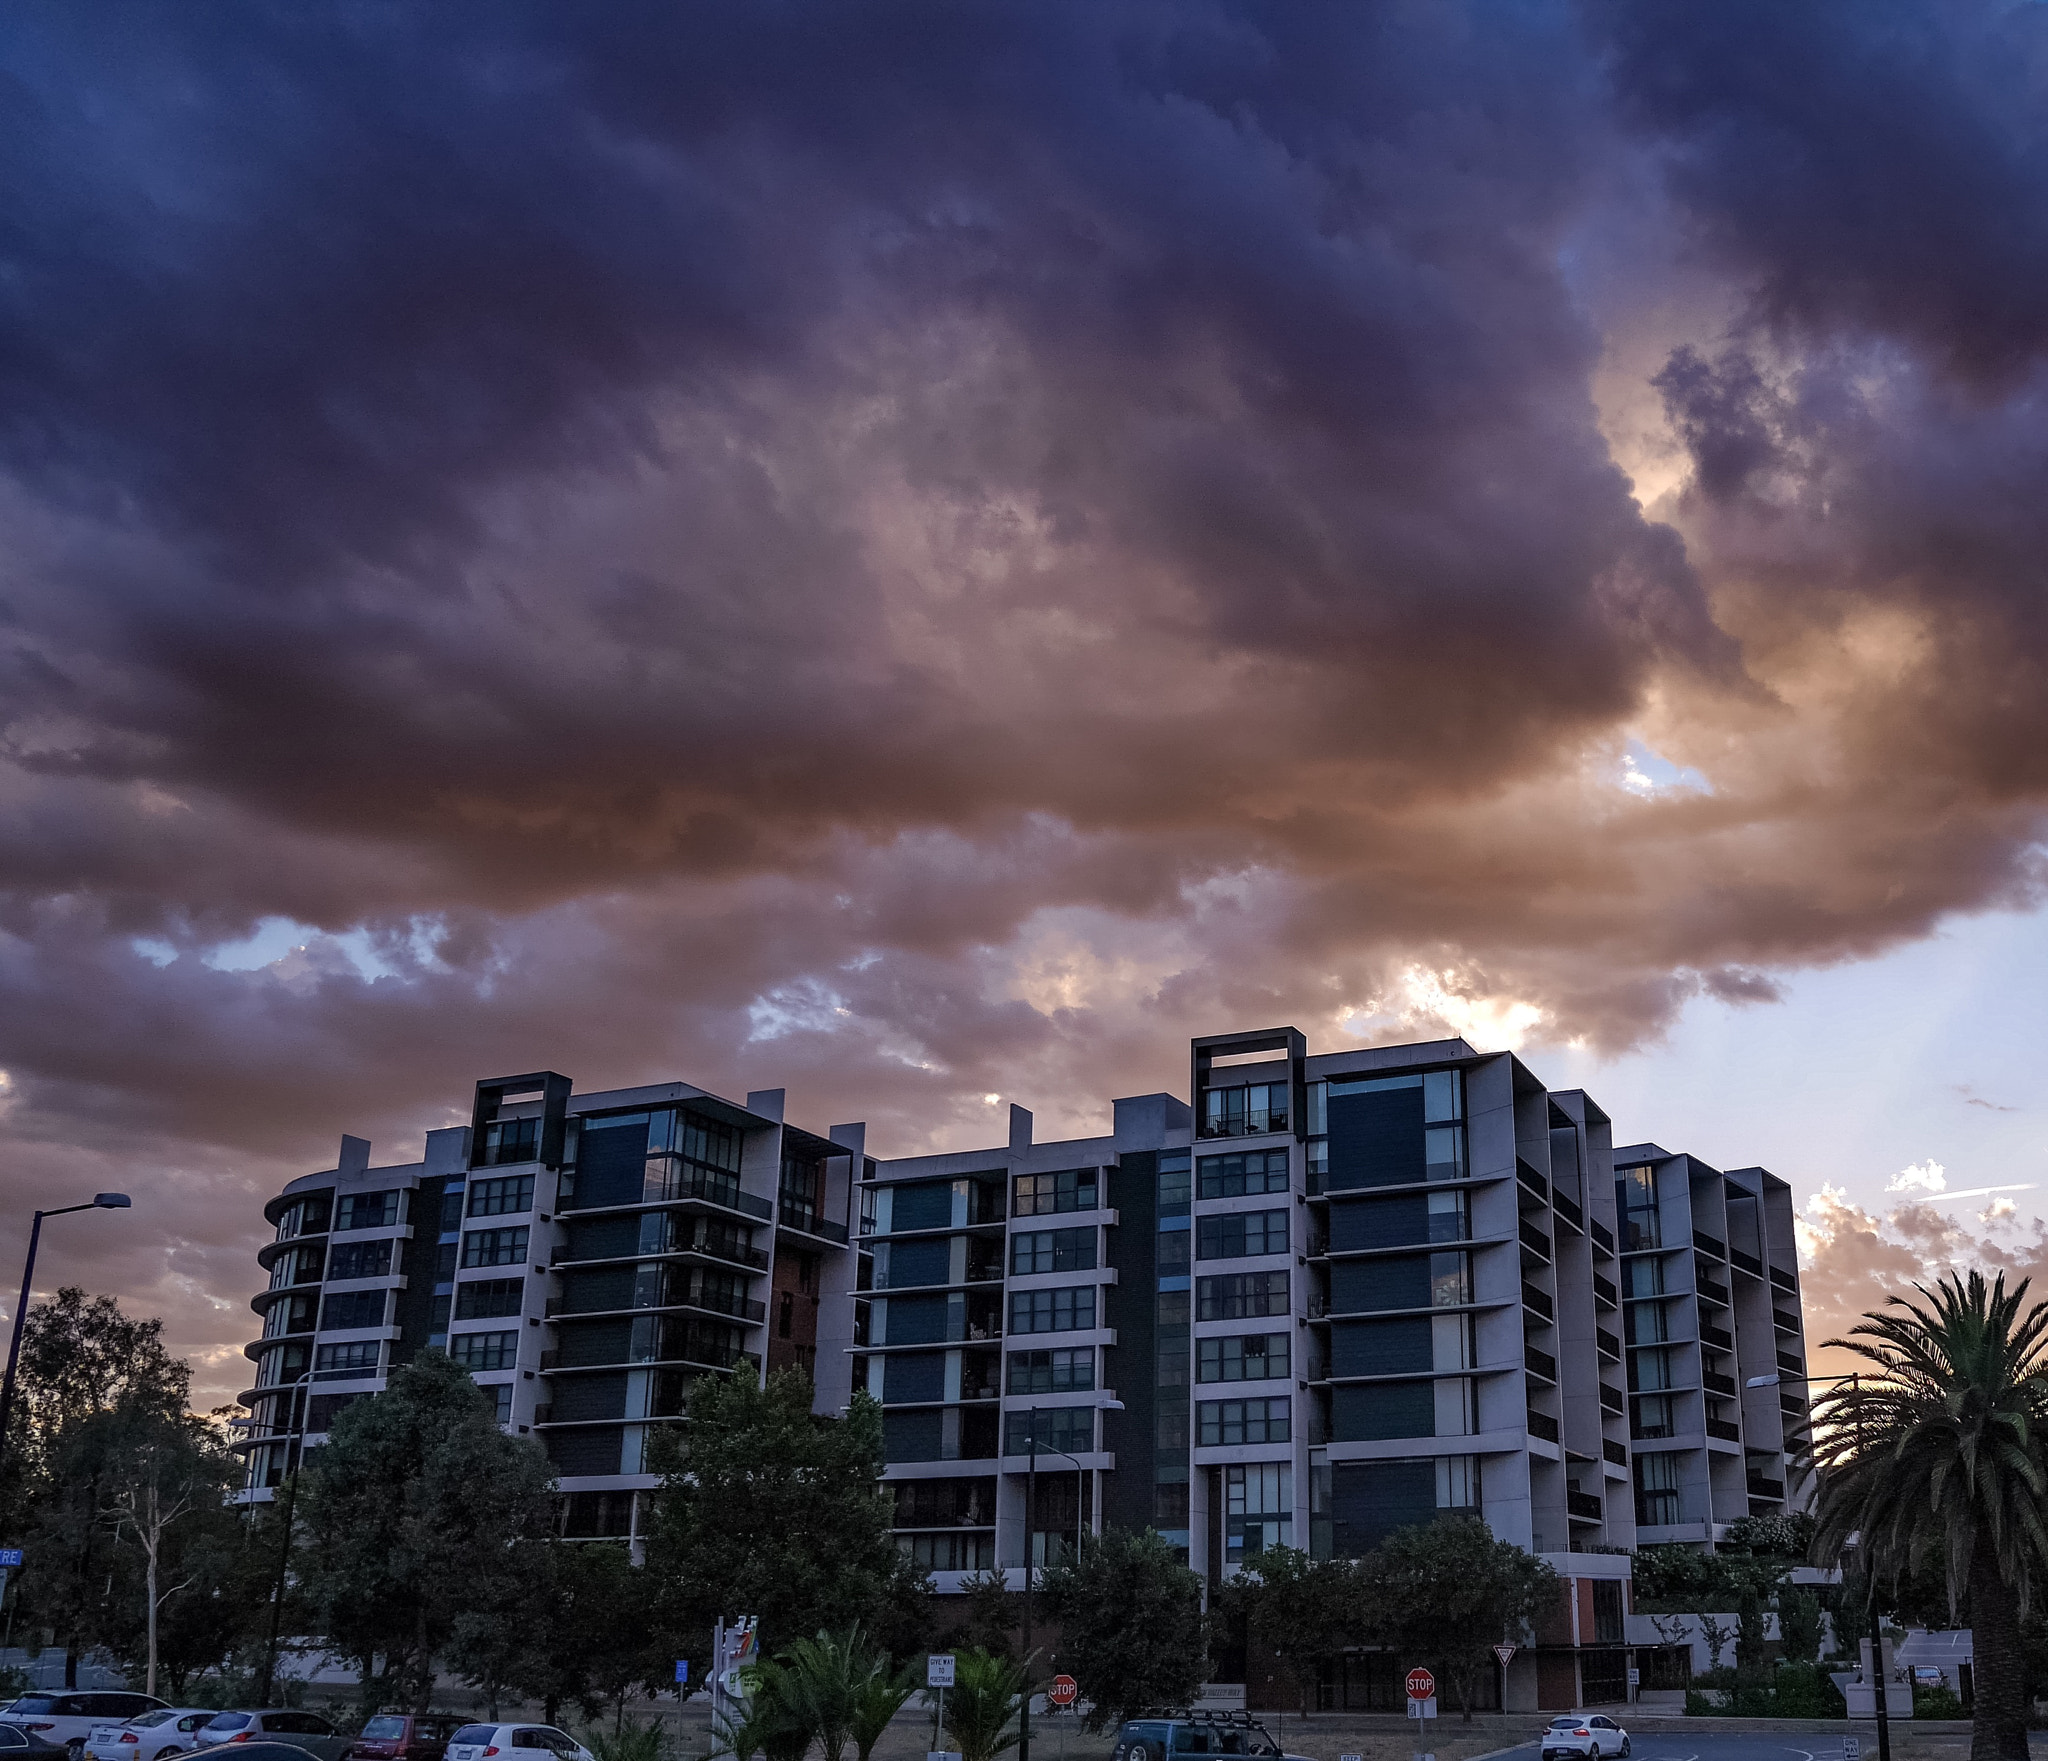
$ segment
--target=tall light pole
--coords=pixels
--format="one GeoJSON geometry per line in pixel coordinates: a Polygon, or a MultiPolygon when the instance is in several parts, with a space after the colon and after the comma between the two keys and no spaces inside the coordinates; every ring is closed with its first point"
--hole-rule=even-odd
{"type": "MultiPolygon", "coordinates": [[[[1025,1573],[1022,1615],[1022,1648],[1024,1655],[1025,1681],[1019,1716],[1018,1761],[1029,1761],[1030,1753],[1032,1598],[1034,1571],[1032,1526],[1035,1513],[1035,1467],[1038,1448],[1036,1437],[1036,1420],[1040,1411],[1064,1409],[1033,1407],[1026,1409],[1030,1418],[1024,1531],[1025,1573]]],[[[1092,1411],[1123,1411],[1123,1403],[1112,1397],[1098,1397],[1088,1408],[1092,1411]]],[[[1077,1460],[1077,1486],[1085,1472],[1077,1460]]],[[[1047,1451],[1071,1459],[1064,1451],[1047,1451]]]]}
{"type": "Polygon", "coordinates": [[[284,1384],[287,1424],[291,1427],[286,1434],[286,1461],[283,1536],[279,1554],[262,1683],[257,1699],[260,1707],[269,1704],[272,1691],[295,1510],[296,1471],[291,1458],[293,1439],[299,1444],[299,1462],[303,1461],[303,1444],[307,1414],[298,1413],[295,1392],[309,1381],[314,1373],[311,1364],[291,1382],[284,1384]]]}
{"type": "Polygon", "coordinates": [[[11,1341],[4,1376],[0,1383],[0,1461],[4,1461],[16,1381],[19,1354],[31,1292],[42,1221],[47,1218],[84,1210],[129,1208],[132,1202],[128,1195],[119,1193],[99,1193],[88,1203],[34,1212],[21,1291],[13,1323],[11,1341]]]}
{"type": "MultiPolygon", "coordinates": [[[[1887,1698],[1889,1685],[1885,1675],[1882,1624],[1875,1597],[1876,1575],[1865,1550],[1866,1582],[1874,1683],[1874,1702],[1878,1747],[1878,1761],[1891,1761],[1887,1698]]],[[[1857,1433],[1859,1450],[1861,1445],[1860,1373],[1818,1378],[1802,1375],[1791,1379],[1775,1372],[1745,1379],[1745,1388],[1759,1388],[1781,1385],[1789,1379],[1811,1387],[1817,1383],[1850,1384],[1853,1391],[1851,1399],[1856,1408],[1857,1433]]]]}

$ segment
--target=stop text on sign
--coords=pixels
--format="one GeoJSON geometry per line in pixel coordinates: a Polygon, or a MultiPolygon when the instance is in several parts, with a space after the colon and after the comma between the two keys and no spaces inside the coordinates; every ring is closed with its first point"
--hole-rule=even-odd
{"type": "Polygon", "coordinates": [[[1414,1699],[1428,1699],[1435,1696],[1436,1686],[1434,1675],[1428,1668],[1418,1667],[1409,1672],[1406,1679],[1407,1696],[1414,1699]]]}

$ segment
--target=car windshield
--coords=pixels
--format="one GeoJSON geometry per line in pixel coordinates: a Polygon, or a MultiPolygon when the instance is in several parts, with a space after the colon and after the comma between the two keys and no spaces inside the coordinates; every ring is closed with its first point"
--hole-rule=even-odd
{"type": "Polygon", "coordinates": [[[17,1699],[6,1709],[11,1712],[29,1714],[47,1714],[54,1709],[54,1698],[49,1696],[30,1696],[17,1699]]]}
{"type": "Polygon", "coordinates": [[[450,1740],[452,1745],[479,1745],[488,1744],[497,1727],[493,1725],[485,1725],[477,1724],[464,1726],[456,1731],[450,1740]]]}
{"type": "Polygon", "coordinates": [[[405,1722],[402,1717],[386,1715],[374,1718],[365,1724],[360,1734],[362,1738],[370,1740],[397,1740],[405,1735],[405,1722]]]}
{"type": "Polygon", "coordinates": [[[1577,1717],[1567,1716],[1553,1719],[1551,1728],[1558,1729],[1576,1728],[1581,1721],[1577,1717]]]}
{"type": "Polygon", "coordinates": [[[252,1718],[252,1714],[235,1712],[223,1712],[214,1717],[206,1728],[210,1730],[220,1730],[227,1731],[240,1730],[250,1725],[252,1718]]]}
{"type": "Polygon", "coordinates": [[[129,1720],[129,1726],[140,1729],[152,1728],[173,1715],[168,1709],[143,1713],[129,1720]]]}

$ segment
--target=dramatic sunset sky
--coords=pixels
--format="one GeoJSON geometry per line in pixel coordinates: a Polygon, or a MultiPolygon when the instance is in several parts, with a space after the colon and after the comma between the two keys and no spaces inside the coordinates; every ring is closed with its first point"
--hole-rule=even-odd
{"type": "Polygon", "coordinates": [[[2048,6],[1923,0],[1268,5],[1120,0],[81,7],[45,0],[12,12],[0,69],[0,1185],[11,1242],[32,1207],[125,1188],[135,1210],[53,1223],[38,1284],[77,1281],[165,1318],[212,1400],[241,1386],[262,1198],[358,1133],[391,1161],[461,1114],[474,1078],[550,1066],[589,1088],[676,1077],[728,1092],[784,1085],[801,1123],[865,1119],[882,1154],[994,1140],[1014,1099],[1049,1133],[1103,1128],[1110,1095],[1184,1086],[1189,1034],[1292,1021],[1321,1048],[1458,1031],[1602,1100],[1624,1134],[1783,1174],[1805,1207],[1812,1335],[1941,1263],[2048,1264],[2042,829],[2048,779],[2048,6]]]}

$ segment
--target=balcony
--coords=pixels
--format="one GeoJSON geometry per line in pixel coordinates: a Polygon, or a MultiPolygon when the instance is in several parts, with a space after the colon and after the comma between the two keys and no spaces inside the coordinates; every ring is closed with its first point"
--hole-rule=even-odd
{"type": "Polygon", "coordinates": [[[1733,1378],[1719,1372],[1703,1371],[1701,1378],[1702,1386],[1712,1393],[1733,1397],[1737,1391],[1736,1384],[1733,1378]]]}
{"type": "Polygon", "coordinates": [[[1619,1294],[1616,1286],[1602,1275],[1595,1273],[1592,1279],[1596,1302],[1610,1311],[1619,1308],[1619,1294]]]}
{"type": "Polygon", "coordinates": [[[1619,1363],[1622,1358],[1621,1342],[1617,1336],[1603,1329],[1596,1328],[1596,1346],[1600,1354],[1609,1361],[1619,1363]]]}
{"type": "Polygon", "coordinates": [[[778,1203],[778,1218],[783,1227],[841,1246],[848,1245],[849,1232],[845,1225],[820,1216],[815,1207],[784,1200],[778,1203]]]}
{"type": "Polygon", "coordinates": [[[1518,1156],[1516,1166],[1517,1180],[1541,1202],[1549,1202],[1549,1187],[1545,1177],[1518,1156]]]}
{"type": "Polygon", "coordinates": [[[1725,1308],[1730,1306],[1730,1293],[1727,1286],[1708,1278],[1703,1277],[1698,1280],[1696,1293],[1701,1300],[1725,1308]]]}
{"type": "Polygon", "coordinates": [[[1779,1331],[1788,1333],[1798,1336],[1802,1331],[1802,1320],[1798,1312],[1789,1312],[1774,1306],[1772,1312],[1774,1327],[1779,1331]]]}
{"type": "Polygon", "coordinates": [[[1603,1456],[1606,1461],[1615,1465],[1626,1467],[1629,1461],[1629,1453],[1625,1444],[1612,1439],[1603,1439],[1603,1456]]]}
{"type": "Polygon", "coordinates": [[[1796,1295],[1798,1288],[1796,1277],[1773,1264],[1768,1269],[1769,1281],[1778,1289],[1796,1295]]]}
{"type": "Polygon", "coordinates": [[[1732,1336],[1724,1330],[1702,1323],[1699,1329],[1700,1343],[1719,1351],[1726,1352],[1734,1350],[1732,1336]]]}
{"type": "Polygon", "coordinates": [[[1776,1360],[1781,1373],[1789,1378],[1804,1379],[1804,1366],[1801,1359],[1781,1351],[1776,1354],[1776,1360]]]}
{"type": "Polygon", "coordinates": [[[1612,1234],[1597,1218],[1588,1223],[1588,1232],[1596,1246],[1608,1256],[1613,1257],[1615,1253],[1615,1242],[1612,1234]]]}
{"type": "Polygon", "coordinates": [[[1525,1343],[1525,1358],[1529,1371],[1554,1384],[1557,1380],[1557,1363],[1553,1356],[1525,1343]]]}
{"type": "Polygon", "coordinates": [[[1554,1195],[1554,1207],[1558,1215],[1574,1227],[1583,1230],[1584,1224],[1583,1214],[1578,1204],[1560,1191],[1554,1195]]]}
{"type": "Polygon", "coordinates": [[[1735,1423],[1715,1418],[1708,1418],[1705,1423],[1706,1433],[1709,1437],[1733,1443],[1740,1443],[1740,1429],[1735,1423]]]}
{"type": "Polygon", "coordinates": [[[1738,1249],[1730,1250],[1729,1260],[1739,1270],[1759,1279],[1764,1278],[1764,1268],[1760,1259],[1738,1249]]]}
{"type": "Polygon", "coordinates": [[[1556,1419],[1532,1409],[1527,1412],[1527,1426],[1529,1434],[1552,1444],[1560,1442],[1560,1427],[1556,1419]]]}
{"type": "Polygon", "coordinates": [[[1571,1520],[1597,1523],[1603,1520],[1604,1510],[1603,1502],[1600,1495],[1569,1487],[1566,1496],[1567,1510],[1571,1520]]]}
{"type": "Polygon", "coordinates": [[[1604,1382],[1599,1383],[1600,1403],[1604,1411],[1617,1415],[1624,1413],[1626,1409],[1626,1403],[1624,1395],[1604,1382]]]}
{"type": "Polygon", "coordinates": [[[1784,1482],[1759,1474],[1749,1474],[1746,1481],[1748,1493],[1753,1497],[1783,1502],[1784,1494],[1784,1482]]]}
{"type": "Polygon", "coordinates": [[[1525,1282],[1522,1287],[1522,1299],[1525,1307],[1548,1321],[1553,1318],[1554,1310],[1551,1298],[1539,1288],[1525,1282]]]}
{"type": "Polygon", "coordinates": [[[1718,1238],[1696,1229],[1693,1233],[1693,1243],[1696,1249],[1717,1259],[1726,1261],[1727,1256],[1726,1244],[1718,1238]]]}
{"type": "Polygon", "coordinates": [[[1552,1255],[1549,1238],[1524,1219],[1519,1224],[1518,1233],[1523,1246],[1547,1263],[1552,1255]]]}

